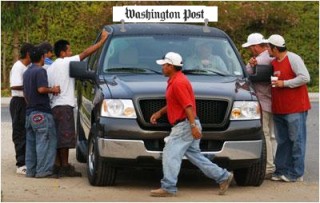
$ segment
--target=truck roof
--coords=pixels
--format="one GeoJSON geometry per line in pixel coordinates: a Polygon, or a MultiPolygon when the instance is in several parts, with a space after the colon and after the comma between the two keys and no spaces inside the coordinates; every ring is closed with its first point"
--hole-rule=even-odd
{"type": "Polygon", "coordinates": [[[228,38],[227,34],[221,30],[217,28],[212,27],[208,27],[210,32],[203,32],[204,25],[179,24],[154,23],[129,23],[124,25],[121,24],[117,24],[107,25],[106,27],[112,30],[113,35],[117,36],[126,35],[153,35],[185,35],[200,36],[217,37],[228,38]],[[126,31],[120,31],[124,27],[126,31]]]}

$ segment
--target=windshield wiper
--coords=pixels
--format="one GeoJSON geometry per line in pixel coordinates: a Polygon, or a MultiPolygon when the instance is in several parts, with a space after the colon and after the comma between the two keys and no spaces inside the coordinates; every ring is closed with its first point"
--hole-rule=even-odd
{"type": "Polygon", "coordinates": [[[188,74],[202,74],[213,73],[220,76],[227,76],[227,75],[217,71],[212,70],[198,69],[186,69],[188,70],[183,70],[183,73],[188,74]]]}
{"type": "Polygon", "coordinates": [[[123,72],[138,73],[153,72],[153,73],[162,74],[161,72],[153,70],[153,69],[144,68],[132,67],[116,67],[118,68],[114,68],[106,69],[105,72],[123,72]]]}

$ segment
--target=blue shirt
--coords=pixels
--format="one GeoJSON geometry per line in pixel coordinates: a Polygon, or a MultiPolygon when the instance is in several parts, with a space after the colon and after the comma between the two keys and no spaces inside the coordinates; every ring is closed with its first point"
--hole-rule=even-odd
{"type": "Polygon", "coordinates": [[[25,72],[23,76],[23,82],[24,92],[25,98],[27,102],[26,113],[27,117],[31,112],[35,111],[39,111],[47,113],[51,113],[50,102],[48,94],[41,94],[38,92],[38,88],[43,87],[48,87],[48,84],[47,73],[45,69],[34,64],[32,64],[25,72]]]}

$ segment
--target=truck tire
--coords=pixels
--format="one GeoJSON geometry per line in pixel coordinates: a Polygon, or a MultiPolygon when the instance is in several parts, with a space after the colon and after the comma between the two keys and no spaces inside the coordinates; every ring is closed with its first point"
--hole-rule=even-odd
{"type": "Polygon", "coordinates": [[[256,163],[254,163],[251,167],[247,168],[243,168],[234,170],[234,176],[236,183],[240,186],[260,186],[263,182],[265,178],[266,166],[266,145],[265,140],[263,135],[262,138],[263,136],[262,150],[260,160],[256,163]]]}
{"type": "Polygon", "coordinates": [[[76,131],[76,142],[77,140],[76,145],[76,157],[77,161],[81,163],[85,163],[87,162],[86,155],[87,150],[86,149],[86,145],[87,141],[84,136],[85,136],[84,133],[85,133],[81,125],[80,121],[79,112],[77,114],[76,131]]]}
{"type": "Polygon", "coordinates": [[[78,162],[82,163],[86,163],[87,161],[85,155],[83,155],[78,144],[77,143],[76,152],[76,158],[78,162]]]}
{"type": "Polygon", "coordinates": [[[98,149],[97,136],[97,131],[95,123],[94,125],[93,123],[89,137],[88,143],[87,172],[89,181],[91,185],[96,186],[111,186],[115,184],[116,174],[116,168],[111,166],[100,157],[98,149]]]}

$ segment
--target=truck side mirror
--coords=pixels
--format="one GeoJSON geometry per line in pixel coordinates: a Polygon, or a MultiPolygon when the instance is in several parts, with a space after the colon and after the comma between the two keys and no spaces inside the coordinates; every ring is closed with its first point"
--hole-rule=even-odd
{"type": "Polygon", "coordinates": [[[71,77],[82,80],[89,80],[96,81],[96,75],[94,71],[91,71],[87,69],[87,62],[83,61],[77,62],[74,61],[70,62],[70,68],[69,73],[70,77],[71,77]]]}

